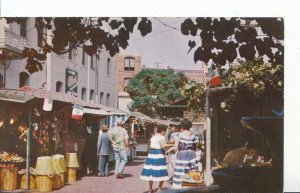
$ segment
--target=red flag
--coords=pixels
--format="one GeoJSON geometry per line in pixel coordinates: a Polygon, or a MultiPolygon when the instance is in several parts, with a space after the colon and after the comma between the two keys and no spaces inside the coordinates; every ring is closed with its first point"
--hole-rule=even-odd
{"type": "Polygon", "coordinates": [[[79,105],[75,104],[74,103],[72,114],[72,119],[81,120],[83,115],[83,107],[79,105]]]}
{"type": "Polygon", "coordinates": [[[221,84],[221,79],[218,72],[218,69],[213,63],[210,68],[210,78],[209,82],[211,86],[217,86],[221,84]]]}

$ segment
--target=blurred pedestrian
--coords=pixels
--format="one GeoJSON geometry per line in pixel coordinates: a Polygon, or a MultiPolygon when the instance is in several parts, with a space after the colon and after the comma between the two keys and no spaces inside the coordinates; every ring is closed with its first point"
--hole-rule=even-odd
{"type": "Polygon", "coordinates": [[[114,152],[116,162],[115,167],[115,172],[116,178],[120,179],[124,178],[123,174],[125,166],[128,160],[127,156],[128,144],[128,139],[129,137],[127,132],[125,128],[123,128],[123,124],[122,119],[120,119],[120,118],[116,120],[116,127],[114,127],[109,130],[110,140],[112,144],[114,152]]]}
{"type": "Polygon", "coordinates": [[[108,127],[107,125],[103,125],[101,131],[102,129],[102,134],[99,133],[97,145],[97,155],[99,156],[98,169],[99,171],[98,176],[102,177],[103,176],[108,176],[109,173],[108,168],[109,159],[111,142],[110,141],[109,135],[107,131],[108,131],[108,127]]]}
{"type": "Polygon", "coordinates": [[[157,128],[156,133],[151,137],[150,142],[151,140],[150,147],[151,149],[145,162],[140,178],[143,180],[149,181],[149,193],[153,193],[153,184],[154,180],[159,182],[158,191],[161,191],[163,186],[164,180],[168,180],[168,176],[166,158],[164,152],[164,148],[173,146],[173,144],[167,144],[165,138],[165,137],[167,126],[161,125],[160,124],[157,128]]]}

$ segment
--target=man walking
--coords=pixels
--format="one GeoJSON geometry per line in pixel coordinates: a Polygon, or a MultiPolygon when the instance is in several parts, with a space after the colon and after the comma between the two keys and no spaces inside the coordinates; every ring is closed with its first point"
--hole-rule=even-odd
{"type": "Polygon", "coordinates": [[[108,176],[108,168],[110,149],[110,138],[108,132],[107,134],[108,128],[108,126],[107,125],[103,125],[102,128],[102,134],[99,133],[97,147],[97,154],[99,157],[98,171],[99,170],[98,176],[102,177],[103,176],[108,176]]]}
{"type": "Polygon", "coordinates": [[[128,147],[128,139],[129,137],[127,131],[122,127],[123,125],[123,123],[121,119],[117,119],[116,122],[116,127],[113,128],[109,130],[110,139],[113,147],[116,162],[115,167],[115,172],[116,178],[120,179],[124,178],[123,173],[125,165],[127,162],[127,155],[126,151],[128,147]]]}

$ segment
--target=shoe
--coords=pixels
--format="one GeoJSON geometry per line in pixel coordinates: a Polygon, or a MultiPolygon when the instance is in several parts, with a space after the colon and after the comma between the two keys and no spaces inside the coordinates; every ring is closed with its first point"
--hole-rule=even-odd
{"type": "Polygon", "coordinates": [[[116,178],[121,179],[125,178],[124,177],[123,174],[120,173],[116,175],[116,178]]]}

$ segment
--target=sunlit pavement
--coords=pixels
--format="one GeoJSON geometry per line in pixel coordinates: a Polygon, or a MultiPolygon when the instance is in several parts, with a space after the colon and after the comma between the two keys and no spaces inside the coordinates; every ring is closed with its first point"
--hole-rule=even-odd
{"type": "MultiPolygon", "coordinates": [[[[84,177],[70,185],[67,185],[62,188],[58,190],[53,191],[53,193],[146,193],[148,189],[148,182],[139,179],[139,177],[146,157],[144,155],[143,157],[139,156],[134,160],[128,162],[125,168],[125,179],[116,179],[114,175],[114,170],[110,171],[110,175],[107,177],[102,177],[90,176],[84,177]]],[[[218,192],[216,187],[209,187],[193,188],[178,190],[171,189],[171,182],[165,182],[163,190],[159,193],[169,193],[190,192],[188,193],[205,192],[216,193],[218,192]]],[[[158,183],[154,183],[155,193],[157,189],[158,183]]]]}
{"type": "MultiPolygon", "coordinates": [[[[53,193],[141,193],[148,192],[148,182],[144,181],[139,178],[144,162],[146,157],[137,157],[136,159],[128,162],[125,168],[124,174],[125,178],[123,179],[116,179],[114,175],[114,171],[110,171],[110,175],[107,177],[102,177],[90,176],[84,177],[70,185],[67,185],[62,188],[58,190],[53,191],[53,193]]],[[[171,184],[165,181],[164,188],[166,190],[171,188],[171,184]]],[[[154,183],[155,186],[157,189],[158,183],[154,183]]]]}

